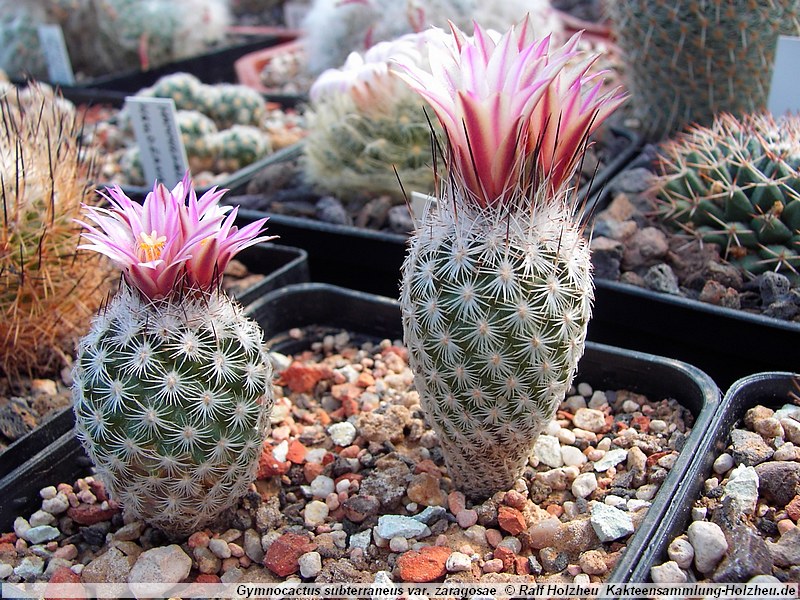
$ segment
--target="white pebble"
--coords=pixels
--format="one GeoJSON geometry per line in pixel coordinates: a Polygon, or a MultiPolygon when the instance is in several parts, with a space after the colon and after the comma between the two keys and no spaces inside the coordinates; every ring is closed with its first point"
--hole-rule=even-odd
{"type": "Polygon", "coordinates": [[[27,531],[31,529],[31,525],[24,517],[19,516],[15,519],[13,527],[15,533],[18,538],[24,538],[27,531]]]}
{"type": "Polygon", "coordinates": [[[693,507],[691,511],[691,517],[693,521],[701,521],[705,519],[707,515],[707,507],[693,507]]]}
{"type": "Polygon", "coordinates": [[[619,496],[610,494],[603,499],[605,504],[615,507],[619,507],[626,504],[626,499],[619,496]]]}
{"type": "Polygon", "coordinates": [[[573,419],[574,426],[583,430],[595,433],[599,432],[605,428],[605,414],[598,410],[586,408],[581,408],[575,412],[573,419]]]}
{"type": "Polygon", "coordinates": [[[713,471],[717,474],[722,475],[732,468],[733,468],[734,464],[734,459],[730,454],[726,453],[722,453],[715,460],[713,464],[713,471]]]}
{"type": "Polygon", "coordinates": [[[335,484],[333,479],[327,476],[319,475],[311,482],[310,487],[313,497],[319,499],[324,499],[331,493],[335,491],[335,484]]]}
{"type": "Polygon", "coordinates": [[[12,565],[5,563],[0,563],[0,579],[6,579],[13,574],[13,569],[12,565]]]}
{"type": "Polygon", "coordinates": [[[408,540],[404,537],[393,537],[389,542],[389,547],[392,552],[402,553],[409,549],[409,545],[408,540]]]}
{"type": "Polygon", "coordinates": [[[639,411],[641,407],[639,403],[629,399],[623,402],[622,407],[623,412],[630,414],[639,411]]]}
{"type": "Polygon", "coordinates": [[[315,551],[304,553],[299,557],[298,562],[301,576],[305,578],[314,578],[322,571],[322,562],[320,553],[315,551]]]}
{"type": "Polygon", "coordinates": [[[288,454],[288,440],[284,440],[277,445],[278,446],[273,447],[272,452],[274,459],[278,462],[285,462],[288,454]]]}
{"type": "Polygon", "coordinates": [[[562,466],[563,462],[560,445],[557,438],[549,435],[540,435],[536,440],[533,450],[533,454],[538,458],[540,462],[550,467],[555,468],[562,466]]]}
{"type": "Polygon", "coordinates": [[[516,536],[508,536],[504,537],[498,545],[498,547],[504,547],[510,549],[515,554],[519,554],[522,549],[522,543],[516,536]]]}
{"type": "Polygon", "coordinates": [[[470,570],[472,561],[469,555],[456,551],[450,554],[446,562],[445,566],[448,572],[460,572],[470,570]]]}
{"type": "Polygon", "coordinates": [[[571,446],[561,446],[561,452],[563,463],[568,466],[580,466],[586,463],[588,459],[577,447],[571,446]]]}
{"type": "Polygon", "coordinates": [[[588,403],[588,407],[598,409],[605,407],[608,403],[606,394],[602,391],[596,391],[592,394],[588,403]]]}
{"type": "Polygon", "coordinates": [[[228,544],[224,539],[218,538],[212,538],[209,542],[208,547],[211,552],[217,557],[221,559],[225,559],[230,558],[232,553],[228,544]]]}
{"type": "Polygon", "coordinates": [[[354,425],[347,421],[336,423],[329,425],[328,432],[333,442],[338,446],[346,447],[352,444],[356,436],[357,431],[354,425]]]}
{"type": "Polygon", "coordinates": [[[57,490],[55,486],[47,486],[49,487],[42,488],[39,493],[40,497],[44,500],[50,499],[54,498],[57,494],[57,490]]]}
{"type": "Polygon", "coordinates": [[[561,426],[555,420],[551,420],[547,425],[545,429],[544,433],[551,436],[557,436],[559,431],[561,430],[561,426]]]}
{"type": "Polygon", "coordinates": [[[704,574],[712,572],[724,555],[728,548],[728,544],[723,531],[716,523],[705,521],[696,521],[689,525],[687,532],[688,538],[695,552],[694,563],[697,570],[704,574]]]}
{"type": "Polygon", "coordinates": [[[315,527],[322,524],[328,516],[330,510],[327,504],[318,500],[314,500],[306,504],[304,511],[304,522],[307,527],[315,527]]]}
{"type": "Polygon", "coordinates": [[[42,510],[38,510],[32,514],[29,520],[30,525],[32,528],[37,527],[43,525],[50,525],[56,520],[53,514],[42,510]]]}
{"type": "Polygon", "coordinates": [[[636,498],[642,500],[652,500],[656,494],[658,490],[659,486],[655,484],[645,484],[637,489],[636,494],[636,498]]]}
{"type": "Polygon", "coordinates": [[[597,489],[598,485],[597,479],[595,474],[591,472],[587,473],[584,473],[575,478],[571,487],[573,495],[579,498],[586,498],[591,495],[591,493],[597,489]]]}
{"type": "Polygon", "coordinates": [[[324,448],[310,448],[306,453],[305,458],[305,462],[309,463],[318,464],[322,462],[328,451],[324,448]]]}
{"type": "Polygon", "coordinates": [[[53,515],[57,515],[67,511],[70,505],[67,496],[63,493],[58,493],[56,496],[43,500],[41,509],[53,515]]]}
{"type": "Polygon", "coordinates": [[[667,550],[669,558],[677,564],[682,569],[688,569],[691,565],[694,558],[694,550],[691,544],[685,536],[679,536],[670,543],[667,550]]]}
{"type": "Polygon", "coordinates": [[[577,391],[581,396],[588,397],[592,396],[593,392],[593,389],[591,385],[585,382],[582,382],[577,385],[577,391]]]}
{"type": "Polygon", "coordinates": [[[643,500],[636,498],[630,498],[626,503],[626,507],[628,511],[632,513],[651,506],[651,502],[643,500]]]}
{"type": "Polygon", "coordinates": [[[666,422],[660,419],[652,419],[649,426],[651,432],[656,433],[661,433],[666,432],[668,427],[666,422]]]}
{"type": "Polygon", "coordinates": [[[654,583],[659,584],[676,584],[685,583],[687,580],[687,574],[673,561],[669,561],[661,565],[651,567],[650,575],[654,583]]]}
{"type": "Polygon", "coordinates": [[[560,428],[556,436],[561,444],[565,446],[570,446],[574,444],[576,440],[575,434],[569,429],[560,428]]]}

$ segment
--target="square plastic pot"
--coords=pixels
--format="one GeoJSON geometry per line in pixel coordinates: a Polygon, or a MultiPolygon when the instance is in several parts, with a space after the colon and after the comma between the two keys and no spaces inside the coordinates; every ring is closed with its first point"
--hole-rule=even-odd
{"type": "Polygon", "coordinates": [[[674,501],[670,504],[652,538],[646,552],[631,573],[631,582],[651,582],[650,568],[669,560],[666,550],[674,538],[684,533],[691,521],[691,510],[694,502],[701,496],[705,480],[711,476],[713,462],[727,447],[731,430],[744,416],[747,410],[759,404],[776,410],[788,402],[789,393],[798,391],[794,384],[800,379],[800,374],[780,371],[754,373],[733,383],[724,395],[714,419],[697,448],[692,461],[674,496],[674,501]]]}
{"type": "MultiPolygon", "coordinates": [[[[307,282],[309,278],[307,255],[304,250],[276,244],[264,243],[247,248],[237,255],[237,259],[245,265],[250,273],[265,275],[261,280],[235,293],[234,297],[245,306],[265,295],[288,285],[307,282]]],[[[74,425],[74,415],[71,407],[57,413],[32,431],[10,445],[0,453],[0,476],[3,482],[0,486],[9,485],[14,489],[14,484],[6,481],[7,476],[13,478],[13,472],[37,453],[50,451],[54,444],[57,446],[61,437],[71,431],[74,425]]],[[[61,459],[53,457],[56,463],[61,459]]]]}
{"type": "MultiPolygon", "coordinates": [[[[256,210],[239,210],[239,217],[243,224],[269,214],[271,231],[280,236],[284,243],[306,249],[309,254],[309,264],[313,280],[379,295],[396,297],[399,289],[400,268],[405,257],[408,235],[378,231],[360,227],[332,224],[311,219],[268,213],[256,210]]],[[[640,137],[632,131],[621,128],[612,128],[612,134],[624,142],[623,149],[615,154],[596,175],[591,184],[583,187],[578,193],[579,199],[588,198],[593,191],[599,189],[636,156],[640,143],[640,137]]],[[[293,153],[282,156],[285,160],[296,158],[302,153],[302,146],[298,144],[293,153]]],[[[230,197],[226,201],[232,204],[247,204],[230,197]]]]}

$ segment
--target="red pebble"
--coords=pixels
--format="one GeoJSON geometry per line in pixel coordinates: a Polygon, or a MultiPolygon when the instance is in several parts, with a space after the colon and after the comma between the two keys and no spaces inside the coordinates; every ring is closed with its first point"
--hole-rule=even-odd
{"type": "MultiPolygon", "coordinates": [[[[80,576],[67,567],[58,567],[52,574],[46,588],[44,598],[47,600],[61,600],[62,597],[57,595],[59,591],[66,592],[66,589],[60,590],[58,586],[62,584],[80,584],[81,580],[80,576]]],[[[73,599],[78,598],[85,598],[85,596],[73,596],[74,588],[69,587],[69,597],[73,599]]]]}
{"type": "Polygon", "coordinates": [[[206,584],[216,584],[221,583],[220,577],[215,574],[205,573],[201,573],[196,576],[195,583],[206,584]]]}
{"type": "Polygon", "coordinates": [[[333,373],[331,369],[325,365],[311,364],[306,364],[295,360],[290,366],[281,373],[279,383],[288,386],[292,392],[299,393],[307,393],[311,392],[319,381],[332,377],[333,373]]]}
{"type": "Polygon", "coordinates": [[[105,521],[110,521],[114,515],[118,513],[119,509],[115,507],[111,507],[103,509],[99,504],[81,504],[76,507],[71,507],[67,510],[67,514],[72,520],[81,525],[91,525],[105,521]]]}
{"type": "Polygon", "coordinates": [[[531,573],[530,563],[527,557],[515,556],[514,560],[515,566],[515,570],[518,575],[527,575],[531,573]]]}
{"type": "Polygon", "coordinates": [[[295,439],[289,443],[287,454],[287,460],[292,463],[297,464],[301,464],[304,462],[307,449],[300,441],[295,439]]]}
{"type": "Polygon", "coordinates": [[[498,523],[500,528],[512,535],[517,535],[527,529],[527,526],[524,515],[518,510],[509,506],[501,505],[498,510],[498,523]]]}
{"type": "Polygon", "coordinates": [[[420,583],[431,582],[444,577],[446,573],[446,562],[452,552],[449,548],[442,546],[430,546],[422,548],[418,551],[408,551],[398,557],[396,564],[402,581],[420,583]]]}
{"type": "Polygon", "coordinates": [[[430,459],[424,459],[415,464],[414,474],[427,473],[437,478],[442,478],[442,473],[438,466],[430,459]]]}
{"type": "Polygon", "coordinates": [[[303,471],[306,482],[310,484],[317,476],[321,475],[324,470],[324,466],[320,463],[310,463],[306,462],[303,466],[303,471]]]}
{"type": "Polygon", "coordinates": [[[499,546],[494,549],[493,557],[499,559],[503,562],[503,571],[507,571],[511,570],[514,564],[515,560],[515,556],[514,552],[510,549],[503,546],[499,546]]]}
{"type": "Polygon", "coordinates": [[[785,508],[788,516],[797,523],[800,521],[800,494],[798,494],[787,504],[785,508]]]}
{"type": "Polygon", "coordinates": [[[0,534],[0,543],[9,543],[14,544],[18,538],[14,532],[10,532],[8,533],[0,534]]]}
{"type": "Polygon", "coordinates": [[[258,479],[266,479],[278,475],[283,475],[287,473],[291,467],[291,463],[287,461],[281,462],[276,460],[273,455],[273,451],[271,447],[265,446],[262,451],[259,461],[257,476],[258,479]]]}
{"type": "Polygon", "coordinates": [[[285,577],[294,573],[299,569],[298,559],[304,554],[315,550],[317,546],[313,543],[305,536],[293,533],[286,533],[272,543],[268,549],[264,558],[264,566],[277,575],[281,577],[285,577]]]}

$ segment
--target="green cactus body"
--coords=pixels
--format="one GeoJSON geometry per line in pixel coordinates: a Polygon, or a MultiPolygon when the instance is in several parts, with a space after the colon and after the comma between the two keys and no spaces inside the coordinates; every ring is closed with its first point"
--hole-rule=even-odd
{"type": "Polygon", "coordinates": [[[653,185],[659,213],[670,226],[684,230],[706,242],[719,244],[724,257],[754,275],[771,269],[796,278],[800,269],[800,246],[797,241],[800,234],[800,117],[788,116],[777,121],[767,115],[751,115],[740,120],[728,115],[719,115],[710,127],[697,126],[675,139],[661,144],[660,174],[653,185]]]}
{"type": "Polygon", "coordinates": [[[179,110],[176,115],[184,146],[186,150],[190,168],[194,172],[210,170],[213,166],[220,149],[220,145],[215,142],[218,130],[213,120],[198,111],[185,111],[179,110]]]}
{"type": "MultiPolygon", "coordinates": [[[[399,203],[403,201],[402,191],[398,183],[398,176],[405,189],[427,193],[433,188],[430,149],[431,127],[418,100],[398,85],[398,95],[392,105],[380,111],[365,111],[360,109],[347,97],[342,95],[330,96],[315,103],[304,143],[305,163],[308,179],[327,191],[339,194],[362,194],[366,191],[391,196],[399,203]]],[[[434,129],[441,131],[437,122],[434,129]]]]}
{"type": "Polygon", "coordinates": [[[726,112],[738,115],[765,110],[769,90],[771,71],[778,36],[788,27],[797,35],[797,3],[792,0],[696,0],[685,2],[670,0],[617,0],[609,3],[616,39],[625,57],[628,85],[644,128],[653,139],[660,139],[692,123],[710,125],[716,113],[726,112]]]}
{"type": "Polygon", "coordinates": [[[178,72],[161,77],[152,87],[141,90],[137,95],[144,96],[173,99],[177,110],[193,110],[205,112],[206,108],[204,93],[206,86],[194,75],[188,73],[178,72]]]}
{"type": "Polygon", "coordinates": [[[243,85],[225,84],[219,84],[212,86],[204,86],[203,99],[205,106],[204,111],[217,125],[221,130],[236,125],[260,126],[267,115],[267,105],[265,99],[258,91],[243,85]]]}
{"type": "Polygon", "coordinates": [[[81,341],[74,370],[73,396],[79,437],[114,499],[120,502],[131,517],[144,519],[173,535],[183,535],[203,526],[243,495],[254,478],[272,404],[271,367],[262,345],[262,334],[256,323],[245,317],[240,307],[220,292],[175,300],[147,300],[125,285],[94,320],[89,334],[81,341]]]}
{"type": "Polygon", "coordinates": [[[588,246],[566,207],[552,202],[537,204],[533,212],[497,210],[493,217],[460,204],[457,214],[450,208],[452,200],[446,196],[439,199],[439,210],[430,210],[418,228],[403,267],[401,304],[406,343],[422,405],[440,439],[447,466],[456,486],[476,498],[485,498],[499,490],[508,489],[521,474],[532,451],[533,442],[554,414],[570,384],[583,351],[593,294],[588,246]]]}
{"type": "Polygon", "coordinates": [[[255,127],[243,125],[236,125],[210,136],[208,143],[217,149],[216,166],[218,171],[236,171],[255,162],[271,152],[272,148],[269,134],[255,127]]]}

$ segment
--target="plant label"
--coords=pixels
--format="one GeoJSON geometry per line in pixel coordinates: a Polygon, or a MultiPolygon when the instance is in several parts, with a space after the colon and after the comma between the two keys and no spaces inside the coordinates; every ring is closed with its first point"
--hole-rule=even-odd
{"type": "Polygon", "coordinates": [[[786,36],[780,36],[778,41],[771,82],[770,93],[768,101],[768,110],[777,117],[788,112],[797,113],[800,109],[800,80],[797,76],[797,66],[800,62],[800,37],[786,36]]]}
{"type": "Polygon", "coordinates": [[[172,98],[156,98],[129,96],[126,100],[126,107],[130,112],[136,140],[140,151],[145,180],[150,184],[157,181],[171,188],[182,179],[188,168],[188,159],[177,122],[175,104],[172,98]]]}
{"type": "Polygon", "coordinates": [[[39,41],[47,66],[49,80],[53,83],[68,85],[75,85],[75,80],[71,62],[65,42],[61,25],[39,25],[37,29],[39,41]]]}
{"type": "Polygon", "coordinates": [[[431,209],[435,210],[437,206],[437,200],[434,196],[412,191],[411,196],[411,207],[414,220],[417,225],[421,223],[423,219],[431,209]]]}

